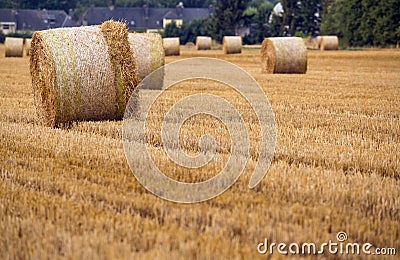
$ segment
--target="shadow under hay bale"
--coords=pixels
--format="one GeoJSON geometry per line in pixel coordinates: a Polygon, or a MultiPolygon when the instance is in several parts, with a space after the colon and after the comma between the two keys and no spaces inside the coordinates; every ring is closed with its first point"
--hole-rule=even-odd
{"type": "Polygon", "coordinates": [[[5,39],[5,57],[23,57],[24,43],[24,42],[23,38],[7,37],[5,39]]]}
{"type": "Polygon", "coordinates": [[[262,47],[261,51],[262,71],[264,73],[293,73],[302,74],[306,73],[307,69],[307,50],[302,38],[296,37],[275,37],[263,39],[262,47]]]}
{"type": "Polygon", "coordinates": [[[322,36],[321,40],[320,49],[320,50],[324,51],[325,50],[338,50],[339,42],[339,41],[337,36],[322,36]]]}
{"type": "Polygon", "coordinates": [[[177,37],[173,37],[175,38],[163,38],[163,45],[165,53],[165,56],[179,56],[180,54],[180,39],[177,37]]]}
{"type": "Polygon", "coordinates": [[[223,39],[223,50],[224,54],[232,54],[241,53],[242,49],[242,38],[239,36],[224,36],[223,39]]]}
{"type": "Polygon", "coordinates": [[[210,50],[211,48],[212,43],[212,39],[211,37],[203,36],[197,36],[196,39],[196,50],[210,50]]]}
{"type": "Polygon", "coordinates": [[[128,32],[124,23],[108,21],[99,26],[54,29],[43,31],[35,32],[32,39],[30,54],[30,68],[36,109],[39,119],[44,125],[51,126],[62,125],[73,121],[92,120],[122,119],[126,104],[140,80],[136,74],[136,66],[134,56],[128,40],[128,32]]]}

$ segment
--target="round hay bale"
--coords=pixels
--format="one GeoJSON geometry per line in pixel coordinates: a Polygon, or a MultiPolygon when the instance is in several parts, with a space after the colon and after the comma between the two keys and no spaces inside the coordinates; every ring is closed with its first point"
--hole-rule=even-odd
{"type": "Polygon", "coordinates": [[[156,33],[129,33],[129,38],[128,38],[131,49],[132,50],[136,66],[136,70],[139,80],[143,80],[150,73],[164,65],[165,57],[162,39],[160,34],[156,33]]]}
{"type": "Polygon", "coordinates": [[[61,28],[35,32],[32,39],[30,54],[30,66],[36,111],[40,121],[47,126],[59,126],[73,121],[90,120],[101,120],[122,119],[126,105],[139,80],[136,74],[135,61],[128,40],[128,32],[124,23],[108,21],[99,26],[68,28],[61,28]]]}
{"type": "Polygon", "coordinates": [[[211,48],[212,42],[212,38],[207,36],[197,36],[196,39],[196,49],[199,50],[210,50],[211,48]]]}
{"type": "Polygon", "coordinates": [[[25,44],[26,56],[27,56],[31,55],[29,54],[31,45],[31,40],[32,39],[29,38],[25,39],[25,44]]]}
{"type": "Polygon", "coordinates": [[[321,50],[338,50],[339,41],[337,36],[323,36],[321,40],[320,49],[321,50]]]}
{"type": "Polygon", "coordinates": [[[23,57],[24,44],[23,43],[23,38],[7,37],[5,39],[5,57],[23,57]]]}
{"type": "Polygon", "coordinates": [[[180,54],[180,39],[177,37],[173,37],[175,38],[164,38],[163,41],[163,45],[165,52],[165,56],[179,56],[180,54]]]}
{"type": "Polygon", "coordinates": [[[157,70],[157,73],[156,75],[152,75],[151,80],[146,82],[146,83],[150,84],[149,89],[162,89],[163,85],[163,81],[164,75],[163,70],[158,70],[158,69],[164,65],[165,59],[165,54],[163,46],[163,40],[160,34],[156,33],[129,33],[129,41],[132,51],[134,55],[135,62],[137,75],[141,82],[147,75],[157,70]]]}
{"type": "Polygon", "coordinates": [[[226,54],[230,54],[241,53],[242,47],[242,38],[239,36],[224,36],[223,39],[223,52],[226,54]]]}
{"type": "Polygon", "coordinates": [[[302,74],[306,73],[307,69],[307,50],[302,38],[296,37],[275,37],[270,38],[266,38],[262,43],[261,55],[262,65],[262,73],[297,73],[302,74]]]}
{"type": "Polygon", "coordinates": [[[195,47],[195,44],[192,42],[188,42],[184,45],[188,48],[191,49],[195,47]]]}

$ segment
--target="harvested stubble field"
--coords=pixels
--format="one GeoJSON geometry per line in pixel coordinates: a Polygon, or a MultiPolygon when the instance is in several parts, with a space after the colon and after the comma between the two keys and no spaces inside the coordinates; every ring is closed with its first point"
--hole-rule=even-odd
{"type": "MultiPolygon", "coordinates": [[[[335,240],[338,231],[346,231],[349,242],[370,243],[377,247],[395,247],[400,255],[400,51],[392,50],[366,51],[308,52],[308,74],[298,75],[261,74],[259,50],[245,50],[239,55],[223,55],[221,51],[200,51],[181,49],[181,56],[167,57],[166,62],[197,56],[216,57],[232,62],[250,73],[259,83],[267,95],[275,115],[278,136],[275,157],[266,177],[253,191],[247,188],[248,178],[255,163],[250,162],[245,172],[234,186],[218,197],[202,203],[186,205],[165,201],[149,193],[136,181],[127,164],[122,144],[122,121],[92,122],[77,122],[67,129],[55,129],[39,126],[36,121],[29,72],[28,58],[4,58],[4,46],[0,45],[0,233],[0,258],[50,258],[62,256],[73,258],[126,258],[130,257],[165,258],[245,258],[262,257],[257,252],[257,244],[263,241],[292,243],[313,242],[317,244],[335,240]]],[[[224,130],[223,126],[208,117],[188,121],[188,129],[224,130]]],[[[195,153],[198,133],[187,140],[184,148],[195,153]]],[[[160,144],[155,133],[149,132],[150,147],[157,151],[160,144]]],[[[219,152],[222,159],[227,156],[226,142],[221,142],[219,152]]],[[[193,89],[205,87],[198,82],[192,82],[193,89]]],[[[330,255],[326,252],[325,257],[335,258],[341,255],[330,255]]],[[[229,96],[228,92],[220,92],[220,96],[229,96]]],[[[257,142],[256,132],[250,140],[257,142]]]]}

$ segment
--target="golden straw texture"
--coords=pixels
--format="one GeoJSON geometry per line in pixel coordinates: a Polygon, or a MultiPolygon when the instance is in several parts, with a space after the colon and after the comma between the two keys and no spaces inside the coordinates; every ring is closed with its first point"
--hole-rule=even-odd
{"type": "Polygon", "coordinates": [[[212,41],[211,37],[203,36],[197,36],[196,39],[196,49],[199,50],[210,50],[211,48],[212,41]]]}
{"type": "Polygon", "coordinates": [[[338,50],[339,41],[337,36],[322,36],[320,47],[320,50],[338,50]]]}
{"type": "Polygon", "coordinates": [[[165,51],[165,55],[168,56],[179,56],[180,54],[180,39],[177,37],[173,37],[175,38],[163,38],[163,46],[165,51]]]}
{"type": "Polygon", "coordinates": [[[6,37],[5,42],[5,57],[23,57],[23,50],[24,46],[23,42],[23,38],[6,37]]]}
{"type": "Polygon", "coordinates": [[[136,77],[135,61],[128,40],[128,33],[124,24],[112,21],[108,21],[100,26],[64,28],[35,32],[32,39],[30,54],[30,67],[36,110],[40,120],[44,125],[53,126],[62,125],[73,121],[92,120],[121,119],[128,99],[140,80],[136,77]]]}
{"type": "Polygon", "coordinates": [[[307,50],[302,38],[296,37],[273,37],[264,39],[261,50],[262,70],[263,73],[297,73],[301,74],[306,73],[307,69],[307,50]]]}
{"type": "Polygon", "coordinates": [[[223,39],[223,50],[224,54],[230,54],[241,53],[242,47],[242,38],[239,36],[224,36],[223,39]]]}

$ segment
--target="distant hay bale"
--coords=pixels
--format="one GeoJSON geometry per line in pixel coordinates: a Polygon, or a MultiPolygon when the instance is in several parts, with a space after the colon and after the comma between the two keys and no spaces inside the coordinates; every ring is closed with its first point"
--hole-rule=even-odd
{"type": "Polygon", "coordinates": [[[23,43],[23,38],[6,37],[5,40],[5,57],[23,57],[24,44],[23,43]]]}
{"type": "Polygon", "coordinates": [[[338,50],[339,41],[337,36],[323,36],[321,40],[320,49],[321,50],[338,50]]]}
{"type": "Polygon", "coordinates": [[[302,74],[306,73],[307,69],[307,50],[302,38],[296,37],[275,37],[270,38],[266,38],[262,43],[261,55],[262,65],[262,73],[297,73],[302,74]]]}
{"type": "Polygon", "coordinates": [[[192,42],[187,42],[185,45],[186,47],[190,49],[195,47],[195,44],[192,42]]]}
{"type": "Polygon", "coordinates": [[[180,54],[180,39],[177,37],[173,37],[175,38],[163,38],[163,45],[165,52],[165,56],[179,56],[180,54]]]}
{"type": "Polygon", "coordinates": [[[239,36],[224,36],[223,39],[223,52],[226,54],[230,54],[241,53],[242,47],[242,38],[239,36]]]}
{"type": "Polygon", "coordinates": [[[210,50],[211,48],[212,43],[212,39],[211,37],[203,36],[197,36],[196,39],[196,49],[199,50],[210,50]]]}
{"type": "Polygon", "coordinates": [[[26,39],[25,40],[25,45],[26,55],[29,56],[30,49],[31,45],[31,40],[32,39],[28,38],[26,39]]]}
{"type": "Polygon", "coordinates": [[[124,23],[108,21],[99,26],[94,26],[70,28],[61,28],[35,32],[32,39],[30,54],[30,67],[34,96],[34,101],[39,119],[45,126],[56,126],[66,124],[72,121],[122,119],[127,102],[139,82],[136,72],[135,59],[128,40],[128,32],[124,23]]]}

